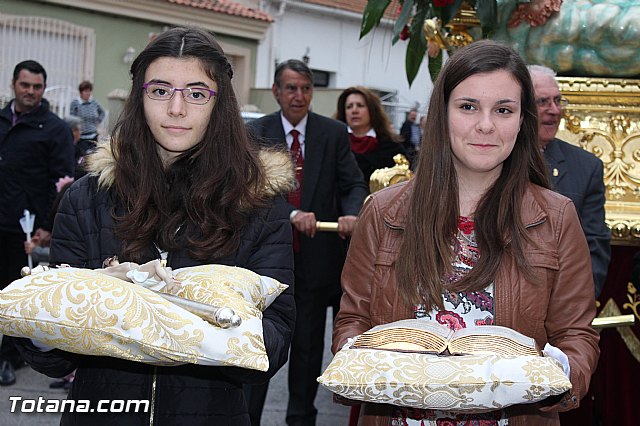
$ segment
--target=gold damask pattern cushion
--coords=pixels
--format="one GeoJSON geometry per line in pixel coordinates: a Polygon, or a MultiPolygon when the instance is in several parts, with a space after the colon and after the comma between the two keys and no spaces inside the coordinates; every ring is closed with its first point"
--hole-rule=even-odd
{"type": "Polygon", "coordinates": [[[346,347],[337,353],[318,381],[325,387],[337,394],[350,399],[368,402],[389,404],[413,408],[468,412],[494,410],[516,404],[537,402],[549,396],[561,394],[571,389],[571,383],[564,373],[561,365],[555,359],[537,356],[472,355],[454,356],[442,356],[420,353],[406,353],[375,349],[357,349],[346,347]]]}
{"type": "MultiPolygon", "coordinates": [[[[216,306],[225,306],[236,310],[231,304],[239,300],[243,300],[249,303],[255,309],[252,313],[261,317],[261,313],[288,287],[274,279],[266,276],[262,276],[245,268],[211,264],[178,269],[174,271],[176,280],[180,280],[183,288],[177,295],[190,299],[216,306]]],[[[245,305],[240,304],[238,309],[245,305]]]]}
{"type": "Polygon", "coordinates": [[[268,370],[268,361],[263,339],[262,312],[287,286],[267,277],[263,277],[245,269],[218,265],[207,265],[176,270],[176,276],[184,282],[180,296],[204,303],[211,303],[232,308],[243,320],[238,328],[223,329],[212,325],[195,315],[169,302],[159,295],[141,286],[91,270],[72,268],[55,269],[17,280],[0,292],[0,333],[37,340],[48,346],[80,354],[106,356],[159,365],[177,365],[187,363],[221,366],[236,366],[263,371],[268,370]]]}

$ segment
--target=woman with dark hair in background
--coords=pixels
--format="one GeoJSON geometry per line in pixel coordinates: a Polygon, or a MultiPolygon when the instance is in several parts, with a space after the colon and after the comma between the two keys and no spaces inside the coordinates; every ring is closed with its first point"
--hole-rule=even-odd
{"type": "Polygon", "coordinates": [[[197,29],[175,28],[161,34],[144,49],[131,65],[132,88],[109,145],[100,146],[87,160],[89,173],[67,191],[58,211],[53,231],[51,263],[94,269],[102,268],[104,260],[117,256],[122,266],[129,261],[134,269],[153,264],[160,279],[171,281],[171,269],[212,263],[242,267],[274,278],[290,287],[263,312],[263,336],[270,367],[266,372],[237,368],[193,365],[155,366],[115,358],[82,356],[55,350],[40,352],[26,340],[20,340],[23,353],[35,369],[52,377],[61,377],[78,367],[68,399],[90,400],[92,409],[102,400],[147,400],[151,405],[148,411],[116,413],[62,413],[63,425],[223,425],[249,425],[250,421],[242,389],[243,384],[261,383],[271,378],[287,360],[294,320],[292,235],[284,194],[292,189],[293,174],[287,153],[279,153],[283,170],[266,168],[263,156],[248,140],[231,82],[232,69],[220,46],[209,33],[197,29]]]}
{"type": "Polygon", "coordinates": [[[341,349],[347,340],[381,324],[412,318],[444,324],[453,329],[492,324],[508,327],[535,339],[540,348],[562,363],[573,389],[535,404],[517,405],[486,413],[460,414],[381,405],[363,404],[359,419],[359,425],[434,425],[438,424],[527,425],[560,425],[557,412],[575,408],[586,393],[599,356],[598,334],[590,325],[595,316],[594,288],[588,247],[572,200],[549,190],[545,164],[537,143],[538,122],[532,84],[525,64],[513,49],[486,39],[459,49],[451,56],[440,73],[431,97],[419,169],[413,179],[373,193],[360,214],[351,242],[342,277],[343,294],[333,333],[333,352],[341,349]]]}
{"type": "Polygon", "coordinates": [[[394,132],[390,121],[382,106],[379,97],[366,87],[354,86],[344,90],[338,98],[336,119],[346,123],[350,134],[351,148],[364,175],[365,182],[368,186],[371,173],[377,169],[395,166],[393,158],[396,154],[402,154],[406,156],[406,152],[400,142],[400,136],[394,132]]]}

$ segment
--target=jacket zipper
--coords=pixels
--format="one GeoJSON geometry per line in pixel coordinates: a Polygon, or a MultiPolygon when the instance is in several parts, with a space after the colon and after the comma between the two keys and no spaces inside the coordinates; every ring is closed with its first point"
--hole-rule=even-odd
{"type": "Polygon", "coordinates": [[[525,225],[525,229],[527,229],[541,224],[546,222],[546,218],[543,218],[536,222],[535,222],[525,225]]]}
{"type": "Polygon", "coordinates": [[[390,223],[385,220],[383,222],[385,226],[393,230],[400,230],[404,231],[404,227],[403,227],[396,225],[390,223]]]}
{"type": "MultiPolygon", "coordinates": [[[[525,224],[525,229],[528,229],[539,225],[546,222],[546,220],[544,217],[536,222],[530,223],[526,225],[525,224]]],[[[505,243],[505,247],[509,245],[511,243],[512,239],[511,238],[505,243]]]]}
{"type": "Polygon", "coordinates": [[[150,420],[149,425],[152,426],[154,425],[155,418],[154,413],[155,415],[156,396],[157,374],[157,368],[155,365],[153,368],[152,382],[151,395],[151,405],[150,420]]]}
{"type": "MultiPolygon", "coordinates": [[[[151,406],[150,421],[149,425],[152,426],[154,425],[155,416],[156,400],[157,376],[157,366],[154,366],[153,369],[152,381],[151,398],[151,406]]],[[[153,244],[159,253],[161,265],[163,268],[167,266],[168,262],[168,257],[169,253],[160,249],[155,242],[153,244]]]]}

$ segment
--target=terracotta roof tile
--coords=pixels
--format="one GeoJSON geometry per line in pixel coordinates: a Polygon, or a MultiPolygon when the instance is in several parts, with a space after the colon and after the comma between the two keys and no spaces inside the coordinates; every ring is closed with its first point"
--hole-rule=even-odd
{"type": "MultiPolygon", "coordinates": [[[[363,13],[368,2],[368,0],[302,0],[306,3],[329,7],[335,8],[362,14],[363,13]]],[[[385,13],[385,18],[395,18],[399,3],[399,0],[392,0],[385,13]]]]}
{"type": "Polygon", "coordinates": [[[269,22],[273,22],[272,17],[267,12],[247,7],[241,4],[228,0],[164,0],[170,3],[188,6],[199,9],[204,9],[219,13],[259,20],[269,22]]]}

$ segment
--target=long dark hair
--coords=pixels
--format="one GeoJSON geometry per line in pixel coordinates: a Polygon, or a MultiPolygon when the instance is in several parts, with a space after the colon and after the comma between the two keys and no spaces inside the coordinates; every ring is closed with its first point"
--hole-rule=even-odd
{"type": "Polygon", "coordinates": [[[512,152],[504,162],[500,176],[479,202],[474,215],[476,237],[481,255],[471,271],[457,282],[447,286],[450,291],[470,291],[483,289],[493,281],[503,255],[508,254],[514,257],[519,267],[529,277],[533,279],[523,248],[525,241],[529,241],[521,218],[522,198],[530,182],[548,188],[547,168],[537,145],[538,122],[536,106],[529,72],[519,55],[511,48],[490,40],[481,40],[460,49],[451,56],[440,73],[432,92],[419,161],[420,167],[414,179],[413,193],[408,210],[411,214],[408,219],[396,269],[397,277],[402,293],[409,303],[424,303],[432,307],[442,307],[443,278],[451,271],[454,252],[452,241],[456,234],[459,211],[458,181],[453,159],[448,122],[448,101],[453,90],[463,81],[472,75],[502,70],[508,71],[520,84],[522,123],[512,152]]]}
{"type": "Polygon", "coordinates": [[[131,66],[132,88],[113,134],[111,142],[116,163],[115,174],[115,189],[127,212],[116,216],[116,233],[124,242],[121,256],[126,260],[141,261],[154,242],[165,251],[187,246],[190,255],[196,259],[206,261],[231,253],[239,246],[240,234],[249,214],[265,203],[258,195],[265,179],[255,149],[249,142],[239,111],[238,103],[231,84],[232,69],[223,51],[212,35],[202,30],[191,28],[173,28],[159,35],[140,53],[131,66]],[[144,116],[143,91],[145,72],[153,61],[162,57],[197,59],[209,77],[218,83],[218,92],[208,125],[202,141],[178,156],[170,166],[164,167],[155,142],[144,116]]]}
{"type": "Polygon", "coordinates": [[[345,89],[340,95],[337,102],[337,111],[334,118],[347,124],[346,115],[346,100],[349,95],[354,94],[359,94],[363,96],[369,112],[371,123],[371,127],[374,129],[379,140],[389,140],[399,142],[401,137],[394,131],[391,122],[383,108],[379,97],[373,91],[361,86],[355,86],[345,89]]]}

